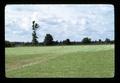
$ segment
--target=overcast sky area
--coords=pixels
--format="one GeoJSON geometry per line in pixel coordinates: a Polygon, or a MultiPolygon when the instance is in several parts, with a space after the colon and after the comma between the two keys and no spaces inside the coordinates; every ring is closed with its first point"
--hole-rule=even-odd
{"type": "Polygon", "coordinates": [[[35,20],[40,26],[37,32],[38,40],[39,42],[43,42],[45,35],[48,33],[52,35],[54,39],[54,41],[58,40],[59,41],[64,40],[68,38],[72,41],[80,41],[85,37],[89,37],[93,40],[96,40],[100,39],[105,40],[105,38],[108,38],[112,40],[114,39],[114,6],[112,5],[99,4],[93,5],[94,4],[88,5],[82,4],[67,4],[69,5],[61,4],[55,4],[57,5],[52,4],[50,5],[41,4],[39,5],[7,5],[5,8],[5,40],[14,41],[18,41],[31,42],[32,40],[32,21],[35,20]]]}

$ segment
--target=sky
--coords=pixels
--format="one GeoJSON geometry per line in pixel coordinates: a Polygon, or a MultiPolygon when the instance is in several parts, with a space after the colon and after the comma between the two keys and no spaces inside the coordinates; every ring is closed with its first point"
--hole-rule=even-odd
{"type": "Polygon", "coordinates": [[[104,40],[107,38],[114,40],[114,6],[109,4],[49,4],[45,4],[29,5],[25,4],[17,5],[19,4],[15,5],[6,5],[5,10],[5,40],[14,41],[27,42],[31,42],[32,40],[32,21],[34,21],[39,24],[40,27],[38,28],[37,32],[38,40],[39,42],[43,42],[46,34],[51,34],[53,37],[54,41],[59,40],[57,41],[61,41],[69,38],[72,41],[81,41],[84,37],[88,37],[92,39],[92,40],[96,40],[100,39],[104,40]]]}

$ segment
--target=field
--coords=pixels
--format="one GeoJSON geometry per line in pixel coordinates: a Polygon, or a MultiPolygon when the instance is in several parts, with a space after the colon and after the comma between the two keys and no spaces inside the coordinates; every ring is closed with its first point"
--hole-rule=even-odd
{"type": "Polygon", "coordinates": [[[73,77],[84,78],[105,78],[114,77],[114,54],[114,45],[81,45],[77,46],[73,45],[74,46],[54,46],[36,47],[19,47],[9,48],[5,48],[5,65],[6,77],[11,78],[15,77],[16,78],[32,78],[59,77],[70,77],[75,78],[73,77]]]}

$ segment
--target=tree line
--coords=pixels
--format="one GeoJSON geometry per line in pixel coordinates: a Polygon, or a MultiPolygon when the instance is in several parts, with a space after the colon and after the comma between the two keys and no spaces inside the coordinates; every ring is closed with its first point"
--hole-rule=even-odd
{"type": "Polygon", "coordinates": [[[91,44],[91,45],[94,44],[92,45],[97,44],[113,44],[114,42],[114,40],[111,40],[107,38],[106,37],[105,41],[102,41],[100,38],[97,42],[97,40],[93,41],[91,41],[91,38],[86,37],[81,40],[83,41],[70,41],[70,39],[68,39],[61,41],[54,41],[54,40],[51,34],[46,34],[46,35],[43,42],[38,42],[37,37],[38,39],[36,32],[39,27],[40,27],[39,24],[34,21],[32,23],[32,31],[33,29],[32,37],[32,41],[30,42],[12,42],[5,40],[5,47],[9,47],[22,46],[45,46],[60,45],[78,45],[91,44]]]}
{"type": "Polygon", "coordinates": [[[46,35],[43,42],[36,42],[38,43],[34,45],[33,42],[14,42],[6,41],[5,39],[5,47],[13,47],[17,46],[15,47],[20,46],[54,46],[69,45],[94,45],[109,44],[114,44],[114,40],[111,40],[107,38],[103,41],[101,39],[93,41],[92,42],[91,38],[86,37],[84,38],[80,41],[70,41],[70,39],[68,39],[61,41],[56,40],[58,41],[54,41],[52,35],[50,34],[46,34],[46,35]]]}

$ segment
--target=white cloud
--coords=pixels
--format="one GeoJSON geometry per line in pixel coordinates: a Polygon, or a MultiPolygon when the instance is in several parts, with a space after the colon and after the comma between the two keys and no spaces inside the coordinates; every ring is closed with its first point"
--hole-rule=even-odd
{"type": "MultiPolygon", "coordinates": [[[[53,34],[54,37],[59,40],[60,39],[62,40],[70,37],[72,40],[79,39],[77,40],[82,39],[80,38],[84,36],[81,34],[95,38],[94,36],[98,37],[100,33],[102,35],[106,34],[109,29],[112,30],[114,30],[114,13],[113,9],[114,9],[112,5],[7,5],[5,9],[5,35],[8,35],[8,32],[12,34],[12,32],[18,34],[21,32],[16,32],[12,30],[21,31],[23,31],[25,36],[24,37],[30,41],[25,34],[29,35],[30,38],[32,31],[32,21],[35,20],[40,26],[38,33],[39,39],[41,41],[43,40],[46,33],[50,33],[53,34]],[[96,33],[96,35],[94,34],[93,36],[93,33],[96,33]],[[91,31],[93,32],[90,32],[91,31]]],[[[114,36],[113,32],[112,32],[108,34],[111,34],[114,36]]],[[[106,37],[112,37],[110,36],[108,36],[106,35],[106,37]]],[[[14,38],[15,40],[17,39],[15,38],[14,38]]],[[[12,37],[14,36],[13,34],[12,37]]],[[[6,37],[9,39],[7,36],[6,37]]],[[[22,39],[24,39],[23,37],[22,39]]],[[[19,36],[20,38],[20,35],[19,36]]]]}

